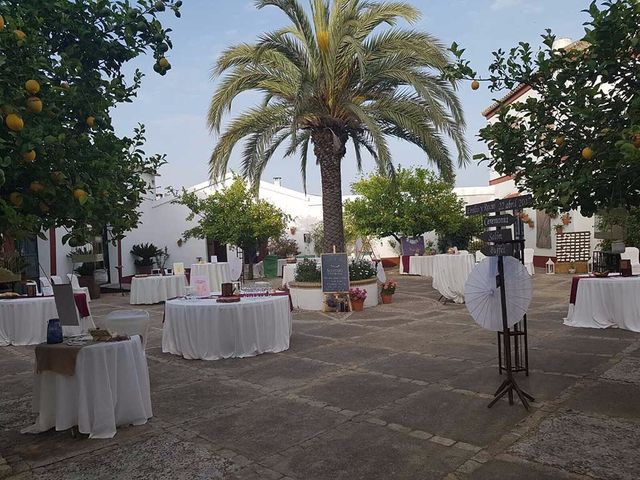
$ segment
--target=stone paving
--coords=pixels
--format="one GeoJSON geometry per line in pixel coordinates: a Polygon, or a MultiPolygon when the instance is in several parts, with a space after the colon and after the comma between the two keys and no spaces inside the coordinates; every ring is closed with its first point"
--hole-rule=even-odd
{"type": "MultiPolygon", "coordinates": [[[[33,347],[3,347],[0,351],[0,474],[13,479],[143,479],[152,478],[249,480],[254,479],[526,479],[640,479],[640,334],[619,330],[576,329],[561,325],[568,303],[569,277],[539,274],[534,278],[535,292],[529,315],[531,376],[518,375],[519,383],[537,398],[530,412],[504,401],[486,409],[498,384],[496,335],[476,327],[463,305],[440,304],[428,278],[402,277],[393,304],[342,316],[296,311],[290,351],[251,358],[210,362],[187,360],[161,352],[162,305],[146,307],[155,322],[147,349],[154,417],[146,426],[120,428],[112,440],[89,440],[85,436],[51,431],[37,435],[22,435],[18,431],[35,420],[30,408],[32,382],[33,347]]],[[[127,298],[111,293],[90,304],[97,323],[109,311],[127,306],[127,298]]]]}

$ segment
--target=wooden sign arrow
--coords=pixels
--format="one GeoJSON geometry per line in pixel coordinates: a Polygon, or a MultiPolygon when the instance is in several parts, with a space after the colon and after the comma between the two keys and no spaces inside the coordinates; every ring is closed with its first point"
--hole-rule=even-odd
{"type": "Polygon", "coordinates": [[[483,232],[480,236],[481,239],[487,242],[500,243],[506,242],[512,240],[512,233],[510,229],[504,229],[500,230],[496,230],[488,231],[483,232]]]}
{"type": "Polygon", "coordinates": [[[493,245],[486,245],[482,247],[481,252],[486,256],[513,256],[513,248],[512,244],[495,244],[493,245]]]}
{"type": "Polygon", "coordinates": [[[509,210],[520,210],[520,209],[533,206],[533,199],[532,195],[528,194],[506,199],[499,199],[472,205],[467,205],[465,209],[466,215],[472,215],[486,213],[490,213],[509,210]]]}
{"type": "Polygon", "coordinates": [[[515,221],[515,216],[508,214],[501,215],[497,215],[483,218],[483,225],[486,227],[504,227],[512,225],[515,221]]]}

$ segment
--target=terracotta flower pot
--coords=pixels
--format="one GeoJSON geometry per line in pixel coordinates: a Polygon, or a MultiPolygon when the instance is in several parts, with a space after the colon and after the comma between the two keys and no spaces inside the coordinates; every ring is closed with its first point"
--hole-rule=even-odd
{"type": "Polygon", "coordinates": [[[382,302],[383,304],[387,304],[392,303],[393,294],[388,294],[382,293],[381,296],[382,302]]]}
{"type": "Polygon", "coordinates": [[[363,311],[364,307],[364,300],[351,300],[352,310],[353,311],[363,311]]]}

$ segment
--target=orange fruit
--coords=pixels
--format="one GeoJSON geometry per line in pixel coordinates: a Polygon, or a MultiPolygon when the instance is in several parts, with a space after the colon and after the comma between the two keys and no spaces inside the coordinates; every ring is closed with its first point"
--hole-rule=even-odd
{"type": "Polygon", "coordinates": [[[26,34],[22,31],[20,30],[15,30],[14,33],[15,36],[18,41],[22,41],[26,38],[26,34]]]}
{"type": "Polygon", "coordinates": [[[3,29],[5,25],[5,23],[4,19],[2,15],[0,15],[0,29],[3,29]]]}
{"type": "Polygon", "coordinates": [[[8,128],[13,131],[21,131],[24,127],[24,123],[21,117],[16,114],[12,113],[6,116],[5,122],[8,128]]]}
{"type": "Polygon", "coordinates": [[[158,60],[158,65],[159,63],[160,67],[165,68],[169,66],[170,64],[168,60],[164,57],[163,57],[158,60]]]}
{"type": "Polygon", "coordinates": [[[50,209],[49,205],[43,202],[40,202],[39,205],[40,210],[44,213],[47,213],[50,209]]]}
{"type": "Polygon", "coordinates": [[[640,149],[640,134],[635,134],[633,138],[633,143],[636,148],[640,149]]]}
{"type": "Polygon", "coordinates": [[[35,161],[36,157],[36,153],[35,150],[30,150],[28,151],[23,153],[22,156],[23,160],[26,162],[31,162],[35,161]]]}
{"type": "Polygon", "coordinates": [[[23,195],[17,192],[12,192],[9,197],[9,199],[12,204],[17,207],[21,207],[23,203],[23,195]]]}
{"type": "Polygon", "coordinates": [[[588,160],[592,159],[594,155],[594,151],[589,147],[585,147],[582,151],[582,157],[587,160],[588,160]]]}
{"type": "Polygon", "coordinates": [[[25,88],[27,92],[33,95],[34,95],[40,91],[40,84],[35,80],[31,79],[26,81],[25,84],[25,88]]]}
{"type": "Polygon", "coordinates": [[[480,84],[477,80],[473,80],[471,83],[471,89],[474,90],[478,90],[480,86],[480,84]]]}
{"type": "Polygon", "coordinates": [[[32,96],[34,97],[29,97],[27,100],[27,110],[32,113],[39,113],[42,111],[43,105],[42,101],[38,97],[32,96]]]}
{"type": "Polygon", "coordinates": [[[29,190],[33,192],[33,193],[37,193],[42,192],[45,188],[45,187],[41,182],[37,181],[34,181],[30,183],[30,185],[29,190]]]}
{"type": "Polygon", "coordinates": [[[86,124],[89,128],[93,128],[93,127],[95,124],[95,117],[93,116],[88,116],[86,119],[86,124]]]}
{"type": "Polygon", "coordinates": [[[565,142],[565,138],[560,136],[555,138],[554,143],[558,146],[562,146],[565,142]]]}
{"type": "Polygon", "coordinates": [[[65,176],[62,172],[58,171],[55,171],[50,173],[50,177],[52,181],[54,184],[58,184],[62,182],[64,180],[65,176]]]}
{"type": "Polygon", "coordinates": [[[88,197],[88,196],[87,192],[82,189],[78,188],[77,188],[73,191],[73,195],[76,200],[78,200],[81,205],[82,205],[87,202],[86,201],[88,197]]]}

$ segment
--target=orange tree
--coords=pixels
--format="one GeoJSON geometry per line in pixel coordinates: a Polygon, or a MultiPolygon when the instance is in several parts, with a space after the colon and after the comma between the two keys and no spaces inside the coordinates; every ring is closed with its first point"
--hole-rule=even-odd
{"type": "Polygon", "coordinates": [[[139,217],[138,208],[145,189],[142,173],[152,173],[165,160],[161,155],[147,156],[142,149],[144,142],[144,128],[141,124],[129,138],[116,135],[111,124],[110,110],[121,103],[132,101],[141,85],[142,74],[138,69],[129,77],[122,70],[127,62],[146,52],[152,52],[155,59],[154,70],[163,76],[171,67],[165,55],[172,45],[167,33],[157,18],[161,12],[172,10],[177,17],[182,2],[173,0],[127,2],[104,0],[81,1],[61,0],[0,0],[0,104],[2,120],[0,127],[0,234],[17,238],[41,233],[49,227],[64,227],[70,232],[62,238],[72,245],[83,244],[92,234],[98,234],[108,225],[115,239],[137,225],[139,217]]]}
{"type": "MultiPolygon", "coordinates": [[[[524,101],[498,107],[498,121],[481,129],[479,137],[487,143],[490,155],[478,155],[474,158],[488,161],[499,173],[514,176],[518,186],[533,193],[537,206],[548,211],[579,209],[586,216],[620,207],[631,213],[640,209],[640,3],[635,0],[614,0],[592,3],[587,11],[592,18],[585,24],[585,35],[581,40],[561,49],[552,48],[555,38],[549,30],[544,36],[544,47],[536,52],[525,42],[507,52],[501,50],[494,53],[494,61],[489,68],[490,75],[486,80],[493,91],[511,89],[519,85],[531,86],[533,94],[524,101]]],[[[462,57],[463,51],[454,44],[451,51],[458,57],[457,68],[451,73],[454,78],[476,78],[476,74],[462,57]]]]}

